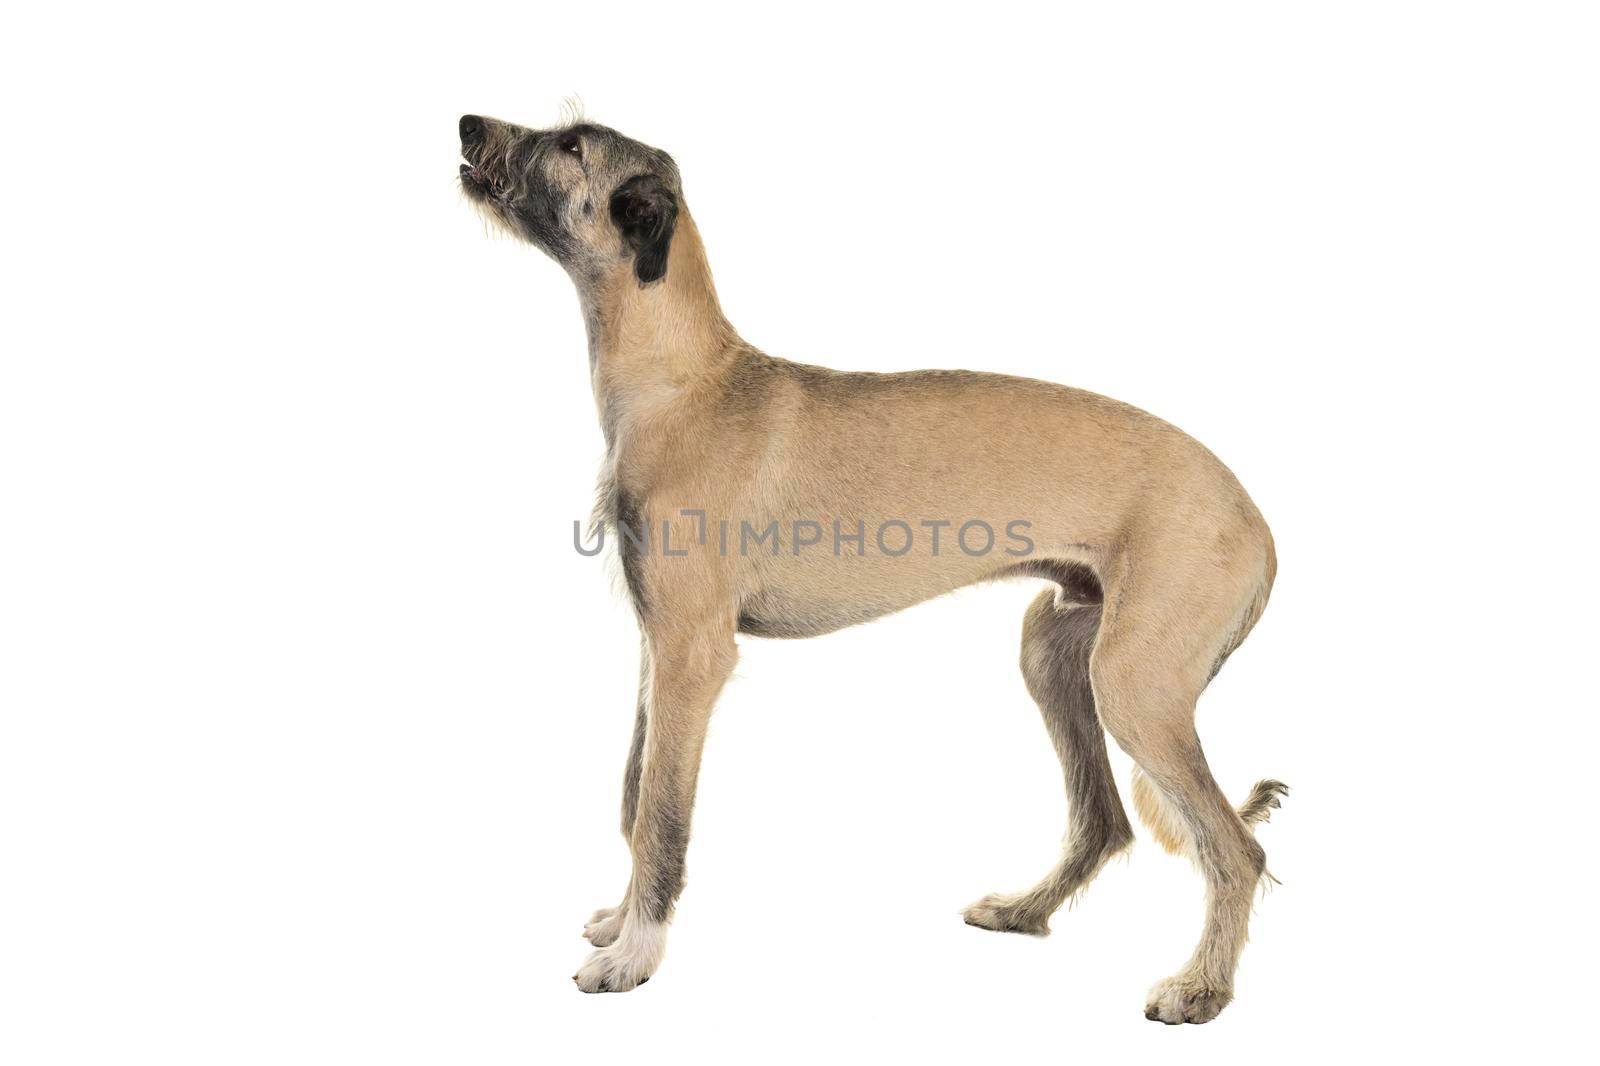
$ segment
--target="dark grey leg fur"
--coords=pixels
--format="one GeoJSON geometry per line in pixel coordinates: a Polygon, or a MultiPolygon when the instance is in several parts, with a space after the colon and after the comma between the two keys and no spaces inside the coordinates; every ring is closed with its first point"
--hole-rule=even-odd
{"type": "Polygon", "coordinates": [[[638,809],[640,782],[648,720],[646,705],[642,696],[637,709],[632,740],[625,770],[621,819],[621,830],[625,840],[631,840],[638,809]]]}
{"type": "Polygon", "coordinates": [[[1041,711],[1048,732],[1062,764],[1069,801],[1069,825],[1061,861],[1045,879],[1029,891],[1013,895],[989,895],[964,910],[967,923],[993,930],[1048,934],[1050,917],[1064,902],[1085,887],[1108,860],[1131,843],[1134,836],[1112,777],[1103,730],[1096,712],[1089,674],[1089,658],[1095,642],[1101,616],[1100,605],[1058,605],[1056,590],[1049,590],[1031,604],[1024,623],[1021,663],[1025,681],[1041,711]]]}

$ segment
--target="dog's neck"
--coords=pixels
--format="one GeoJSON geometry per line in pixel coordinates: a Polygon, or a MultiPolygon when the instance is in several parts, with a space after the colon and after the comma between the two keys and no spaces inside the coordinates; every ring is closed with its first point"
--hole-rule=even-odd
{"type": "Polygon", "coordinates": [[[635,431],[713,392],[743,343],[721,311],[700,235],[687,209],[680,210],[672,240],[665,277],[641,286],[629,260],[599,278],[577,283],[586,324],[594,393],[608,448],[615,448],[619,434],[635,431]]]}

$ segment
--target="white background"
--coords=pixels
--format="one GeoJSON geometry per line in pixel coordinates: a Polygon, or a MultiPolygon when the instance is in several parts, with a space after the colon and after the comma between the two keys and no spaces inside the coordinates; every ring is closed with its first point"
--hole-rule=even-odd
{"type": "Polygon", "coordinates": [[[0,389],[0,1058],[10,1063],[1017,1061],[1292,1061],[1573,1049],[1593,1019],[1593,409],[1597,281],[1596,32],[1585,4],[1394,3],[904,7],[739,4],[716,10],[658,4],[219,8],[31,6],[10,16],[4,47],[6,333],[0,389]],[[637,674],[634,625],[604,566],[570,548],[602,453],[570,282],[535,250],[490,237],[456,192],[456,116],[467,111],[549,125],[572,94],[592,117],[675,154],[731,320],[770,353],[857,370],[956,366],[1040,376],[1111,394],[1180,424],[1231,464],[1274,527],[1282,565],[1271,608],[1201,703],[1200,734],[1228,792],[1276,775],[1295,790],[1260,836],[1281,886],[1260,900],[1232,1005],[1214,1025],[1171,1030],[1142,1019],[1144,989],[1183,963],[1201,928],[1201,881],[1144,836],[1041,941],[967,929],[958,908],[984,892],[1025,888],[1052,864],[1066,815],[1057,766],[1014,662],[1030,581],[967,591],[877,624],[804,643],[747,642],[708,741],[685,892],[664,966],[632,994],[584,997],[572,985],[588,913],[620,898],[628,873],[616,817],[637,674]]]}

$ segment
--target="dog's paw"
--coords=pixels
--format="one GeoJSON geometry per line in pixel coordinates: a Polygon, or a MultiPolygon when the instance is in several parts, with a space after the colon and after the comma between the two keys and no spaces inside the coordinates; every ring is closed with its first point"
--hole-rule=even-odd
{"type": "Polygon", "coordinates": [[[597,947],[605,947],[614,943],[620,934],[625,917],[625,911],[620,907],[598,909],[586,924],[582,935],[597,947]]]}
{"type": "Polygon", "coordinates": [[[1232,999],[1231,988],[1217,986],[1195,975],[1180,973],[1159,982],[1150,989],[1144,1013],[1147,1019],[1171,1025],[1205,1023],[1215,1018],[1232,999]]]}
{"type": "Polygon", "coordinates": [[[1037,936],[1045,936],[1049,934],[1048,916],[1038,914],[1036,908],[1031,908],[1026,895],[1009,895],[989,894],[963,909],[962,915],[966,924],[990,930],[1022,933],[1037,936]]]}
{"type": "Polygon", "coordinates": [[[593,952],[572,978],[580,990],[587,993],[628,991],[649,980],[661,961],[665,945],[665,923],[623,919],[621,928],[614,942],[593,952]]]}

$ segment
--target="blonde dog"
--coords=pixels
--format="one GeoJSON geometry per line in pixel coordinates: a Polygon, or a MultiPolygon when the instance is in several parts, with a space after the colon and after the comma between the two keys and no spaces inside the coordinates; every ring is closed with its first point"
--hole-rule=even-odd
{"type": "Polygon", "coordinates": [[[587,328],[593,387],[607,448],[596,515],[615,535],[642,635],[641,694],[624,783],[621,826],[633,854],[633,877],[620,906],[596,913],[584,932],[597,948],[574,977],[584,992],[631,990],[655,973],[681,886],[698,768],[709,716],[737,656],[736,634],[803,638],[867,621],[974,582],[1013,575],[1052,580],[1024,617],[1020,666],[1065,770],[1070,826],[1059,865],[1028,892],[983,897],[964,911],[968,923],[988,929],[1043,934],[1053,913],[1133,839],[1106,757],[1105,731],[1134,759],[1133,803],[1164,847],[1192,858],[1208,885],[1203,936],[1186,966],[1150,989],[1145,1016],[1168,1023],[1208,1022],[1227,1004],[1265,856],[1253,833],[1286,788],[1265,780],[1235,809],[1211,775],[1194,728],[1195,700],[1262,615],[1275,574],[1274,544],[1263,518],[1232,473],[1202,445],[1156,417],[1101,396],[1035,380],[972,372],[843,373],[769,357],[741,340],[721,312],[700,236],[684,201],[678,169],[668,154],[591,123],[540,131],[470,114],[460,119],[462,189],[494,224],[550,254],[574,279],[587,328]]]}

